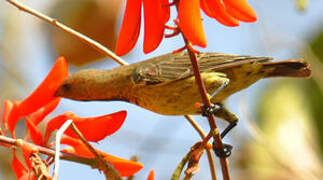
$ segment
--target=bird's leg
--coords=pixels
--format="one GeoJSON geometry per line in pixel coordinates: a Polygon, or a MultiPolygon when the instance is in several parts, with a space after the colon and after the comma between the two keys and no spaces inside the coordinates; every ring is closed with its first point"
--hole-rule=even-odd
{"type": "MultiPolygon", "coordinates": [[[[224,106],[222,103],[216,103],[209,106],[201,106],[202,115],[205,116],[209,116],[212,114],[229,122],[230,123],[226,128],[221,134],[221,138],[224,138],[227,133],[233,128],[237,125],[238,119],[237,117],[226,108],[224,106]]],[[[203,73],[202,76],[204,80],[207,87],[211,87],[215,84],[220,84],[220,86],[216,89],[213,92],[210,96],[210,100],[211,99],[228,86],[230,81],[223,73],[215,72],[211,73],[203,73]]]]}
{"type": "Polygon", "coordinates": [[[215,114],[215,116],[225,120],[225,121],[229,122],[229,125],[225,128],[221,134],[221,138],[224,138],[227,133],[237,125],[238,121],[238,117],[227,109],[222,103],[216,103],[219,107],[218,111],[215,114]]]}
{"type": "MultiPolygon", "coordinates": [[[[215,116],[225,120],[229,122],[229,125],[225,128],[221,134],[221,138],[223,139],[227,133],[237,125],[238,121],[238,117],[227,109],[222,103],[215,103],[220,107],[219,109],[215,114],[215,116]]],[[[224,144],[224,148],[222,149],[218,149],[214,144],[213,149],[215,153],[218,157],[229,157],[233,148],[232,146],[228,144],[224,144]]],[[[213,144],[215,143],[214,141],[213,144]]]]}
{"type": "Polygon", "coordinates": [[[211,94],[210,99],[211,99],[222,90],[227,87],[230,81],[230,79],[224,78],[226,80],[221,84],[222,85],[218,88],[211,94]]]}
{"type": "MultiPolygon", "coordinates": [[[[216,103],[209,106],[204,106],[206,105],[201,106],[202,115],[210,117],[213,113],[216,117],[222,118],[230,123],[226,128],[221,134],[221,138],[225,138],[223,137],[234,127],[235,127],[238,121],[238,118],[232,113],[227,109],[226,109],[222,103],[216,103]]],[[[202,76],[204,80],[207,87],[213,87],[215,83],[221,85],[210,95],[210,99],[211,99],[215,96],[221,91],[228,86],[230,81],[224,74],[216,72],[212,73],[203,73],[202,76]]],[[[217,148],[216,143],[217,142],[213,142],[213,150],[216,155],[221,158],[225,158],[230,156],[233,148],[232,146],[228,144],[224,144],[224,148],[217,148]]]]}
{"type": "MultiPolygon", "coordinates": [[[[201,74],[204,81],[204,83],[206,86],[207,87],[214,87],[218,86],[219,87],[215,89],[209,97],[211,99],[221,91],[228,86],[228,85],[230,81],[226,76],[225,74],[218,72],[206,72],[201,74]]],[[[213,114],[215,115],[218,110],[220,110],[220,106],[217,104],[213,104],[210,106],[202,105],[201,108],[202,116],[206,116],[208,117],[212,115],[213,114]]]]}

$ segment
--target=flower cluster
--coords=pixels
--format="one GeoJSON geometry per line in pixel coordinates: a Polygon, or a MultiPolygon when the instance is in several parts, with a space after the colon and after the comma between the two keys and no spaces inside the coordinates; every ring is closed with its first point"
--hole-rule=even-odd
{"type": "MultiPolygon", "coordinates": [[[[239,26],[239,21],[248,22],[253,22],[257,20],[257,16],[246,0],[174,0],[172,4],[176,5],[178,11],[177,18],[179,28],[187,39],[194,45],[202,47],[206,47],[207,43],[202,24],[200,9],[208,16],[215,19],[223,25],[232,27],[239,26]]],[[[143,5],[144,19],[144,38],[143,49],[144,53],[148,53],[156,49],[162,41],[164,34],[165,26],[169,19],[170,15],[170,7],[169,0],[127,0],[127,2],[123,20],[119,36],[116,47],[116,55],[123,55],[129,52],[135,45],[138,39],[141,25],[141,9],[143,5]]]]}
{"type": "MultiPolygon", "coordinates": [[[[55,92],[68,75],[68,69],[66,60],[60,56],[47,76],[33,93],[22,101],[20,102],[15,102],[8,100],[4,101],[3,122],[4,130],[1,131],[1,135],[5,135],[9,130],[12,137],[16,139],[16,125],[22,118],[25,121],[28,134],[25,138],[25,141],[19,141],[18,145],[21,149],[25,158],[25,161],[28,167],[27,168],[18,160],[15,148],[13,150],[13,154],[12,167],[18,179],[23,179],[27,177],[30,179],[35,179],[35,177],[30,160],[32,154],[37,153],[38,149],[25,142],[31,139],[34,144],[45,147],[50,147],[56,144],[54,144],[49,142],[52,134],[55,130],[60,128],[65,121],[72,119],[74,123],[83,135],[88,141],[97,142],[114,133],[121,127],[126,117],[126,111],[122,111],[111,114],[95,117],[89,117],[85,118],[76,116],[74,113],[70,112],[64,113],[47,121],[44,136],[42,134],[38,126],[58,105],[60,101],[60,97],[54,97],[55,92]]],[[[101,151],[97,150],[100,155],[114,166],[121,176],[131,176],[140,170],[143,166],[141,163],[120,158],[101,151]]],[[[68,152],[81,157],[93,158],[94,156],[77,136],[68,128],[65,132],[65,136],[61,138],[61,143],[69,146],[61,151],[68,152]]],[[[10,147],[7,144],[1,143],[0,145],[10,147]]]]}

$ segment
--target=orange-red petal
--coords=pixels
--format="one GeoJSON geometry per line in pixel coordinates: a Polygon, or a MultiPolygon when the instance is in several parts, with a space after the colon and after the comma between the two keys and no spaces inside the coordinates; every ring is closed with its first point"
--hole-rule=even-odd
{"type": "Polygon", "coordinates": [[[17,143],[17,144],[21,149],[26,163],[29,169],[33,168],[31,167],[32,165],[31,166],[30,156],[34,153],[38,153],[38,149],[30,144],[29,143],[25,143],[25,142],[21,140],[20,142],[20,139],[17,143]]]}
{"type": "MultiPolygon", "coordinates": [[[[75,116],[71,118],[77,127],[81,132],[85,138],[89,141],[97,142],[114,133],[121,128],[121,127],[125,120],[127,112],[125,111],[120,111],[118,112],[106,115],[95,117],[82,118],[80,117],[75,116]]],[[[68,135],[75,138],[77,137],[71,129],[67,129],[64,133],[68,135]]]]}
{"type": "Polygon", "coordinates": [[[147,176],[147,180],[154,180],[155,174],[154,170],[152,169],[149,173],[148,178],[147,176]]]}
{"type": "MultiPolygon", "coordinates": [[[[104,157],[104,159],[112,164],[120,174],[120,176],[125,177],[131,176],[138,172],[138,171],[142,169],[143,165],[141,163],[134,161],[123,159],[106,153],[101,151],[97,150],[98,153],[104,157]]],[[[93,158],[94,156],[88,149],[81,141],[81,140],[66,136],[62,137],[61,142],[63,144],[70,145],[75,150],[70,149],[66,149],[66,152],[69,152],[79,156],[90,157],[88,158],[93,158]]]]}
{"type": "Polygon", "coordinates": [[[214,14],[210,9],[208,6],[208,3],[207,5],[206,0],[200,0],[200,6],[203,11],[207,16],[212,17],[214,16],[214,14]]]}
{"type": "Polygon", "coordinates": [[[11,165],[14,172],[17,178],[18,179],[19,179],[25,174],[28,172],[26,168],[24,166],[18,159],[16,156],[16,151],[13,151],[13,160],[11,161],[11,165]]]}
{"type": "MultiPolygon", "coordinates": [[[[75,124],[86,139],[90,141],[96,142],[101,140],[117,131],[122,125],[126,117],[126,111],[121,111],[114,113],[110,114],[96,117],[92,117],[84,118],[76,116],[72,113],[69,112],[56,117],[49,121],[46,128],[45,135],[45,142],[47,143],[51,133],[55,130],[60,128],[67,119],[72,119],[74,124],[75,124]]],[[[65,134],[73,137],[77,137],[71,129],[66,129],[65,134]]]]}
{"type": "Polygon", "coordinates": [[[4,128],[6,129],[10,128],[8,126],[9,117],[10,113],[11,112],[14,105],[14,103],[13,102],[9,100],[5,100],[4,103],[4,107],[2,120],[4,125],[4,128]]]}
{"type": "Polygon", "coordinates": [[[160,0],[143,0],[144,16],[144,40],[143,49],[144,53],[148,53],[156,49],[162,41],[165,27],[164,22],[165,21],[166,21],[164,8],[162,8],[162,4],[161,4],[160,0]]]}
{"type": "Polygon", "coordinates": [[[25,174],[20,178],[17,180],[36,180],[36,178],[33,172],[34,171],[29,171],[29,172],[25,174]]]}
{"type": "Polygon", "coordinates": [[[141,14],[142,0],[127,0],[127,2],[123,20],[121,27],[120,33],[116,44],[116,49],[115,51],[118,56],[124,55],[130,51],[135,45],[138,39],[140,31],[141,21],[141,14]]]}
{"type": "Polygon", "coordinates": [[[167,23],[170,17],[170,11],[169,0],[160,0],[161,5],[162,9],[162,15],[164,24],[165,23],[167,23]]]}
{"type": "Polygon", "coordinates": [[[47,144],[50,138],[51,134],[54,130],[59,129],[64,123],[66,121],[72,116],[74,116],[74,113],[70,112],[66,112],[68,113],[65,113],[55,117],[48,121],[47,125],[46,123],[46,128],[44,138],[44,144],[47,144]]]}
{"type": "Polygon", "coordinates": [[[12,134],[12,137],[15,138],[15,131],[16,125],[21,117],[19,111],[19,102],[14,102],[9,113],[8,118],[6,121],[7,121],[8,128],[12,134]]]}
{"type": "Polygon", "coordinates": [[[30,115],[30,118],[36,126],[50,113],[57,107],[59,103],[61,98],[60,99],[59,97],[54,99],[45,106],[39,109],[35,112],[30,115]]]}
{"type": "Polygon", "coordinates": [[[125,159],[120,158],[116,156],[115,156],[102,152],[99,153],[104,157],[104,159],[112,164],[120,174],[120,176],[125,177],[131,176],[133,175],[143,168],[143,166],[142,164],[138,162],[125,159]]]}
{"type": "Polygon", "coordinates": [[[239,21],[230,15],[226,10],[222,1],[216,0],[205,0],[205,2],[207,5],[209,9],[212,13],[213,16],[210,16],[216,19],[217,21],[226,26],[232,27],[239,26],[239,21]]]}
{"type": "Polygon", "coordinates": [[[25,117],[25,120],[27,128],[28,134],[31,138],[34,144],[42,146],[45,144],[43,144],[42,135],[38,128],[37,127],[29,117],[25,117]]]}
{"type": "Polygon", "coordinates": [[[51,101],[55,98],[54,95],[56,91],[68,75],[68,68],[66,59],[63,57],[59,57],[54,65],[51,70],[46,77],[32,94],[21,102],[19,106],[19,110],[20,116],[24,116],[28,115],[33,112],[34,112],[51,101]]]}
{"type": "Polygon", "coordinates": [[[200,5],[199,0],[181,0],[180,2],[179,0],[178,11],[179,25],[185,37],[194,45],[196,45],[202,47],[206,47],[207,43],[203,27],[202,22],[200,11],[200,5]]]}
{"type": "Polygon", "coordinates": [[[257,20],[257,16],[256,14],[246,0],[223,0],[224,3],[227,11],[228,13],[229,11],[230,15],[239,20],[246,22],[253,22],[257,20]]]}

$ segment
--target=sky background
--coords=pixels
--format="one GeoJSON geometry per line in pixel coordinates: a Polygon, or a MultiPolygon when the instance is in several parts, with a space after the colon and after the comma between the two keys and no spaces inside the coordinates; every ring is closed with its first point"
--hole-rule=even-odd
{"type": "MultiPolygon", "coordinates": [[[[63,99],[58,108],[52,116],[69,111],[73,111],[79,116],[96,116],[111,113],[122,110],[127,110],[128,115],[124,124],[118,132],[95,145],[100,149],[112,154],[125,158],[129,158],[133,155],[139,156],[139,161],[144,164],[145,168],[136,175],[137,179],[145,179],[152,168],[156,170],[156,179],[168,179],[180,160],[193,144],[201,139],[183,116],[165,116],[150,112],[134,105],[121,102],[79,102],[63,99]]],[[[260,1],[248,0],[258,16],[258,21],[254,23],[243,23],[237,28],[226,27],[203,15],[203,22],[208,42],[207,48],[198,50],[205,52],[218,52],[258,56],[269,56],[278,59],[285,59],[297,57],[304,46],[323,25],[323,2],[319,0],[312,0],[304,13],[296,10],[295,0],[264,0],[260,1]]],[[[12,80],[20,99],[27,96],[45,77],[57,56],[51,49],[48,36],[45,29],[49,26],[43,22],[19,11],[4,1],[0,2],[0,44],[10,43],[11,51],[20,52],[14,55],[19,61],[9,62],[4,54],[0,54],[0,60],[11,66],[16,66],[12,73],[20,75],[21,80],[12,80]],[[20,34],[16,36],[8,36],[16,33],[20,34]],[[9,33],[7,27],[11,28],[9,33]]],[[[240,117],[239,125],[223,140],[234,145],[233,154],[239,151],[240,143],[237,137],[251,138],[245,127],[245,118],[254,119],[255,115],[252,110],[257,104],[257,100],[263,90],[270,86],[272,82],[279,81],[275,79],[261,81],[249,88],[230,97],[226,102],[230,110],[240,117]],[[246,117],[241,111],[241,103],[252,111],[249,112],[250,117],[246,117]]],[[[136,46],[130,55],[124,58],[130,63],[135,62],[170,52],[183,46],[183,41],[178,37],[164,40],[157,50],[149,54],[142,53],[143,30],[136,46]]],[[[60,180],[75,179],[105,179],[97,171],[85,166],[73,163],[61,161],[60,180]]],[[[97,63],[87,65],[81,68],[72,67],[71,71],[87,68],[108,69],[119,66],[117,63],[103,60],[97,63]]],[[[205,154],[201,161],[201,169],[193,179],[209,179],[209,170],[205,154]]],[[[52,3],[37,0],[29,0],[27,4],[45,13],[52,3]]],[[[206,119],[194,116],[207,133],[208,131],[208,124],[206,119]]],[[[217,121],[222,129],[226,124],[221,121],[217,121]]],[[[172,11],[173,19],[176,13],[172,11]]]]}

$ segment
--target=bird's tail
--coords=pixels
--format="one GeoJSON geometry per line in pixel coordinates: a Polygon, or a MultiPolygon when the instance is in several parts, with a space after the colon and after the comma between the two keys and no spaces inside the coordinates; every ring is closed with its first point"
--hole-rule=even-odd
{"type": "Polygon", "coordinates": [[[263,71],[264,69],[265,77],[300,77],[305,78],[310,77],[312,72],[310,68],[308,63],[291,59],[291,60],[280,61],[276,62],[266,62],[262,65],[264,65],[263,71]]]}

